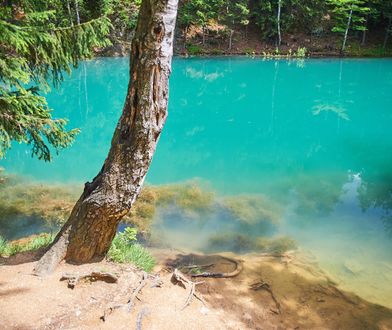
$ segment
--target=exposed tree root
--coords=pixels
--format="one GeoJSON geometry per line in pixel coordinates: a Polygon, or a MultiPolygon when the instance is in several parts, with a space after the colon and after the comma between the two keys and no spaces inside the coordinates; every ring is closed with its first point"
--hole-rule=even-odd
{"type": "Polygon", "coordinates": [[[271,297],[273,300],[276,306],[277,310],[271,309],[272,312],[278,314],[282,313],[281,312],[281,308],[280,304],[276,298],[269,284],[263,281],[262,281],[254,283],[250,287],[251,289],[257,291],[262,289],[265,290],[270,293],[271,297]]]}
{"type": "Polygon", "coordinates": [[[190,280],[183,274],[177,269],[175,269],[173,273],[172,280],[174,283],[179,284],[184,288],[186,289],[187,284],[189,287],[189,293],[187,298],[184,304],[180,310],[184,310],[187,306],[189,306],[191,302],[193,297],[195,297],[199,300],[205,305],[205,301],[204,300],[200,295],[196,293],[195,286],[199,284],[202,284],[204,282],[194,282],[190,280]]]}
{"type": "Polygon", "coordinates": [[[127,304],[128,313],[129,312],[131,312],[134,302],[140,292],[146,284],[148,279],[148,274],[145,272],[143,272],[142,279],[139,284],[135,289],[132,294],[127,304]]]}
{"type": "Polygon", "coordinates": [[[231,272],[205,272],[198,274],[191,274],[192,277],[201,277],[222,278],[230,278],[238,276],[241,273],[243,269],[242,261],[235,260],[227,257],[220,257],[226,260],[235,265],[235,269],[231,272]]]}
{"type": "Polygon", "coordinates": [[[142,323],[143,317],[149,313],[149,309],[146,307],[142,309],[138,314],[136,325],[136,330],[142,330],[142,323]]]}
{"type": "Polygon", "coordinates": [[[49,274],[53,272],[60,262],[65,258],[68,244],[69,244],[68,237],[69,239],[69,227],[58,234],[54,242],[50,245],[45,253],[38,262],[35,266],[34,271],[33,269],[33,274],[39,276],[44,276],[49,274]]]}
{"type": "Polygon", "coordinates": [[[134,289],[131,296],[126,304],[119,304],[111,306],[105,309],[103,316],[100,317],[101,320],[105,322],[106,321],[108,316],[118,309],[127,308],[128,312],[131,312],[134,302],[140,292],[147,283],[149,277],[147,273],[143,271],[142,278],[140,281],[138,286],[134,289]]]}
{"type": "Polygon", "coordinates": [[[101,272],[90,272],[92,273],[81,274],[83,275],[75,274],[70,274],[66,273],[62,275],[60,281],[68,280],[68,287],[72,289],[77,285],[80,280],[89,280],[90,282],[94,282],[99,280],[102,281],[109,283],[117,283],[118,279],[118,277],[113,274],[109,273],[101,272]]]}

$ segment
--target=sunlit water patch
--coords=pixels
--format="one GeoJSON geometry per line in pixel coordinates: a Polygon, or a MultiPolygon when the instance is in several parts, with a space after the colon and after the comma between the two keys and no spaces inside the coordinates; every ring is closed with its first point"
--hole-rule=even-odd
{"type": "MultiPolygon", "coordinates": [[[[239,253],[254,251],[282,252],[297,249],[313,254],[319,265],[344,288],[356,292],[366,299],[392,307],[392,152],[392,60],[324,60],[280,61],[241,58],[204,59],[174,59],[171,82],[170,113],[147,179],[150,188],[145,190],[135,210],[129,215],[151,241],[193,251],[214,252],[229,250],[239,253]]],[[[26,185],[30,194],[23,195],[23,186],[0,188],[0,234],[13,238],[45,229],[49,219],[52,224],[65,217],[82,186],[98,172],[107,153],[116,122],[122,109],[128,78],[128,59],[112,59],[87,61],[67,79],[60,90],[48,94],[49,103],[55,110],[56,116],[69,118],[71,127],[81,127],[81,133],[72,147],[63,151],[48,165],[31,158],[29,149],[16,144],[0,164],[6,171],[50,184],[77,184],[74,192],[65,197],[63,189],[39,191],[37,182],[26,185]],[[45,201],[53,201],[47,207],[26,207],[25,203],[45,205],[45,201]],[[34,225],[37,218],[46,219],[46,224],[34,225]]]]}

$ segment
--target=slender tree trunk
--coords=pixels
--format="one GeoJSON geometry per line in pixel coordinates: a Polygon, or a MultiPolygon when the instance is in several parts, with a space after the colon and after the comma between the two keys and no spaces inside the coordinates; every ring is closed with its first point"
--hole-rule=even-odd
{"type": "Polygon", "coordinates": [[[232,43],[234,31],[233,29],[230,29],[229,40],[229,45],[228,50],[231,51],[232,49],[232,43]]]}
{"type": "Polygon", "coordinates": [[[116,233],[119,222],[129,211],[140,191],[167,116],[168,94],[168,80],[170,75],[174,32],[177,10],[178,0],[143,0],[140,10],[138,22],[132,45],[130,60],[130,80],[124,107],[112,139],[111,148],[101,170],[92,182],[86,183],[83,193],[72,210],[70,217],[46,253],[37,264],[35,273],[41,275],[51,272],[62,259],[72,263],[84,263],[102,259],[106,254],[116,233]]]}
{"type": "Polygon", "coordinates": [[[344,37],[344,38],[341,50],[341,55],[343,55],[345,50],[348,34],[350,28],[352,17],[353,10],[351,7],[349,15],[345,32],[344,37]]]}
{"type": "Polygon", "coordinates": [[[361,46],[365,46],[366,42],[367,32],[367,30],[363,30],[362,35],[361,46]]]}
{"type": "Polygon", "coordinates": [[[74,0],[75,8],[76,15],[77,21],[77,25],[81,24],[80,23],[80,18],[79,9],[78,0],[74,0]]]}
{"type": "Polygon", "coordinates": [[[204,47],[205,45],[206,38],[205,35],[205,28],[203,25],[202,30],[202,43],[204,47]]]}
{"type": "Polygon", "coordinates": [[[67,0],[67,9],[70,21],[71,26],[75,25],[73,23],[73,21],[72,14],[69,0],[67,0]]]}
{"type": "Polygon", "coordinates": [[[188,26],[189,25],[185,26],[184,30],[183,34],[184,32],[184,51],[186,51],[187,47],[187,40],[188,30],[188,26]]]}
{"type": "Polygon", "coordinates": [[[361,46],[364,46],[366,43],[367,31],[368,19],[368,15],[365,20],[365,29],[363,30],[362,35],[361,46]]]}
{"type": "Polygon", "coordinates": [[[281,0],[278,0],[278,7],[277,20],[277,24],[278,40],[278,47],[282,46],[281,45],[281,40],[282,42],[281,35],[281,0]]]}
{"type": "Polygon", "coordinates": [[[383,45],[383,49],[385,50],[388,42],[390,32],[392,23],[392,17],[389,17],[388,22],[388,23],[384,39],[383,45]]]}

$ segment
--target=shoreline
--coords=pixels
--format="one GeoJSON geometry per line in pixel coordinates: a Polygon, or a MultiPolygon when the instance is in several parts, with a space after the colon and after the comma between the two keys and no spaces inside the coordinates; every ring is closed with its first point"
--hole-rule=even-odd
{"type": "MultiPolygon", "coordinates": [[[[302,57],[286,55],[264,55],[259,53],[252,55],[245,53],[234,53],[220,54],[206,53],[194,55],[186,55],[179,53],[173,54],[173,58],[189,59],[198,58],[237,58],[260,59],[270,59],[277,60],[275,59],[291,60],[289,59],[296,60],[319,59],[343,59],[341,60],[350,59],[392,59],[392,55],[373,56],[359,55],[347,55],[343,56],[336,54],[325,53],[313,54],[302,57]]],[[[125,58],[129,57],[129,53],[122,55],[117,54],[113,55],[103,54],[97,53],[94,57],[84,60],[87,61],[102,58],[125,58]]]]}

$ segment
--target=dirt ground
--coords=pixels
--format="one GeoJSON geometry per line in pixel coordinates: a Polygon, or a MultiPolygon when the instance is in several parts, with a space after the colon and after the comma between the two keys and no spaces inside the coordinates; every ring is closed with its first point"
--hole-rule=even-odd
{"type": "Polygon", "coordinates": [[[161,262],[144,282],[142,272],[129,265],[121,265],[105,262],[76,266],[63,263],[49,276],[42,278],[31,275],[35,262],[21,263],[21,258],[12,266],[9,261],[3,260],[0,269],[0,329],[200,329],[383,329],[392,329],[392,311],[384,307],[369,303],[352,294],[341,291],[315,266],[306,262],[294,254],[275,256],[256,254],[237,256],[228,254],[211,256],[186,254],[168,250],[154,250],[153,253],[161,262]],[[189,301],[191,285],[185,284],[185,288],[171,279],[174,269],[178,268],[185,273],[195,265],[208,265],[208,272],[230,272],[237,266],[229,260],[241,258],[242,271],[238,276],[231,278],[198,278],[191,281],[202,282],[195,286],[197,295],[189,301]],[[109,283],[102,281],[81,281],[72,289],[67,287],[67,281],[59,281],[65,273],[84,274],[92,271],[113,273],[118,279],[118,283],[109,283]],[[137,295],[135,290],[141,285],[145,285],[137,295]],[[131,305],[127,303],[135,295],[131,305]]]}

